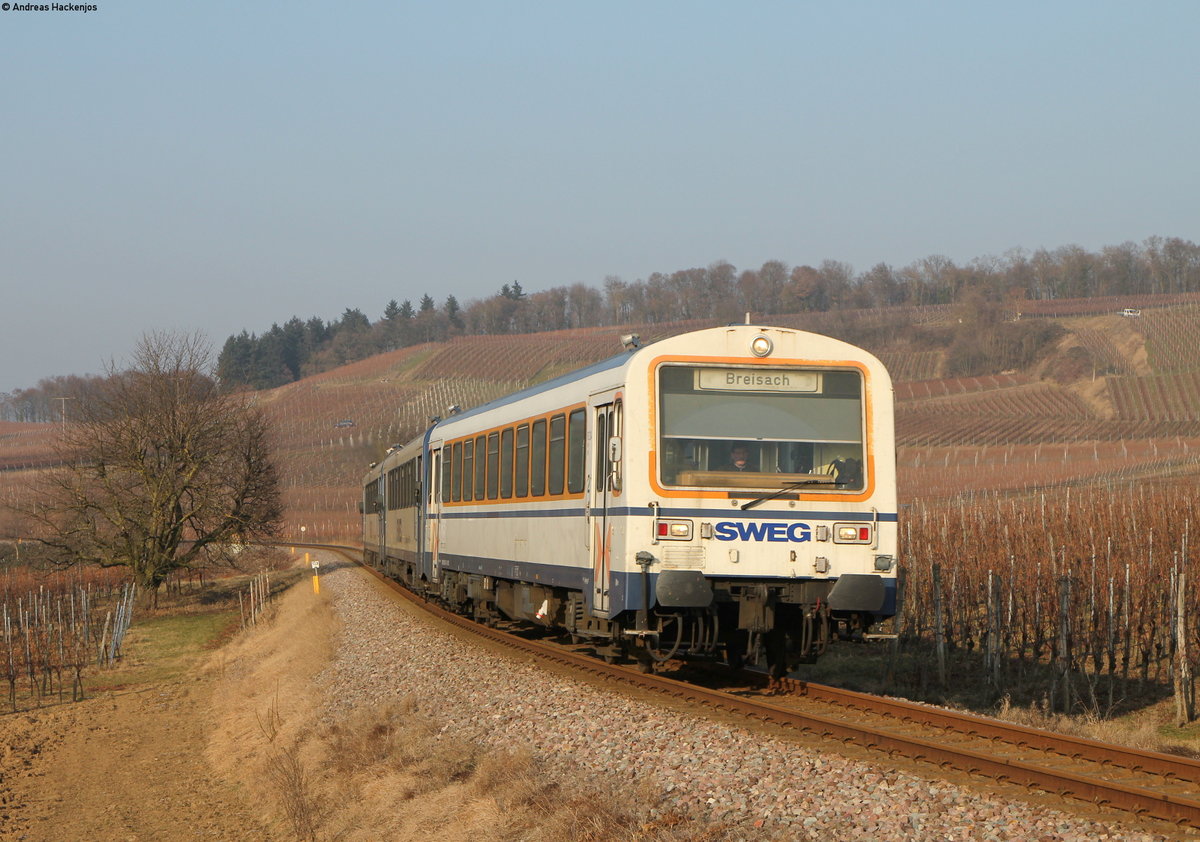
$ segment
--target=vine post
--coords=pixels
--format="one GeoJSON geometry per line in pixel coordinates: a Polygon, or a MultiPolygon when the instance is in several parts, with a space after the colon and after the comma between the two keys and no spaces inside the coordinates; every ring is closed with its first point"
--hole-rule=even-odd
{"type": "Polygon", "coordinates": [[[1187,637],[1188,627],[1186,597],[1186,571],[1181,568],[1177,573],[1175,615],[1176,657],[1176,668],[1174,672],[1174,692],[1177,724],[1182,727],[1194,720],[1194,688],[1188,656],[1187,637]]]}

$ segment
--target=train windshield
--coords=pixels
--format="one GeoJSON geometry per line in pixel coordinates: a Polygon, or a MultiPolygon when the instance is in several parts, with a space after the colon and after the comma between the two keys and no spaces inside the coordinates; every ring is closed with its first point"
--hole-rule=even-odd
{"type": "Polygon", "coordinates": [[[801,491],[810,484],[813,491],[864,489],[864,452],[863,375],[855,368],[817,369],[664,365],[659,368],[659,472],[664,486],[772,490],[795,484],[801,491]]]}

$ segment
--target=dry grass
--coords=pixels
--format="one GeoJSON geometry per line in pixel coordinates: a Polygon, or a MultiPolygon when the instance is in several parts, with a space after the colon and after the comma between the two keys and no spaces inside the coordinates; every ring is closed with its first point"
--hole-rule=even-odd
{"type": "Polygon", "coordinates": [[[294,745],[284,749],[277,749],[271,758],[267,768],[268,779],[274,784],[279,800],[296,836],[304,840],[317,840],[320,828],[331,807],[316,797],[313,781],[300,757],[300,746],[294,745]]]}
{"type": "Polygon", "coordinates": [[[1008,697],[1004,697],[994,713],[997,718],[1026,726],[1138,749],[1168,753],[1200,759],[1200,743],[1197,739],[1197,728],[1179,729],[1165,725],[1173,718],[1173,702],[1168,700],[1116,719],[1108,719],[1097,716],[1069,716],[1051,711],[1045,701],[1024,706],[1014,705],[1008,697]]]}
{"type": "MultiPolygon", "coordinates": [[[[408,698],[386,706],[361,709],[343,722],[330,725],[323,736],[329,751],[324,775],[341,780],[341,797],[369,805],[373,795],[387,798],[381,809],[401,816],[403,829],[377,827],[371,832],[397,833],[389,838],[407,839],[406,831],[415,828],[417,836],[436,825],[438,839],[476,838],[481,821],[488,839],[536,842],[626,840],[662,842],[724,838],[719,830],[697,827],[680,815],[655,823],[645,821],[655,794],[639,786],[612,787],[596,782],[561,782],[547,777],[529,752],[506,753],[486,750],[442,734],[437,722],[425,718],[414,699],[408,698]]],[[[329,829],[336,838],[370,838],[370,833],[359,837],[340,816],[331,820],[329,829]]]]}
{"type": "Polygon", "coordinates": [[[713,842],[736,837],[719,828],[699,827],[685,816],[671,816],[652,823],[647,818],[656,793],[636,785],[609,785],[594,780],[560,781],[547,777],[530,754],[495,752],[445,734],[431,713],[433,700],[408,698],[362,707],[341,720],[328,721],[318,674],[328,662],[335,621],[325,595],[314,595],[304,582],[279,599],[273,621],[238,637],[211,662],[224,676],[214,700],[219,715],[208,757],[224,777],[241,783],[259,814],[257,818],[280,839],[329,840],[488,840],[532,842],[643,840],[647,842],[713,842]]]}

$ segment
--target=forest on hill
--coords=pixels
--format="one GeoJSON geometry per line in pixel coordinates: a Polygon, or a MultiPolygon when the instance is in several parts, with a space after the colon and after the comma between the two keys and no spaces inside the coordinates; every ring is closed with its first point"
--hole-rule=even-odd
{"type": "MultiPolygon", "coordinates": [[[[1137,306],[1140,298],[1200,293],[1200,246],[1184,239],[1151,237],[1139,245],[1129,242],[1091,252],[1074,245],[1031,253],[1016,249],[999,258],[979,258],[961,266],[935,255],[898,269],[881,263],[861,274],[837,260],[792,267],[776,259],[742,272],[724,261],[629,282],[610,276],[600,289],[580,284],[527,293],[518,282],[504,284],[494,296],[461,304],[452,293],[440,305],[426,293],[415,308],[410,301],[389,301],[375,322],[358,309],[347,309],[336,321],[294,317],[258,335],[246,331],[226,339],[218,357],[218,376],[226,389],[271,389],[386,352],[462,337],[512,335],[621,326],[653,333],[655,328],[682,321],[716,324],[741,321],[746,313],[765,323],[786,315],[808,315],[803,328],[832,335],[879,353],[899,350],[942,360],[937,376],[978,376],[1031,366],[1061,334],[1061,328],[1035,317],[1059,315],[1067,301],[1079,313],[1081,300],[1092,300],[1102,307],[1137,306]]],[[[0,421],[35,422],[60,421],[65,401],[83,398],[100,378],[68,375],[41,380],[36,386],[0,394],[0,421]]]]}
{"type": "MultiPolygon", "coordinates": [[[[724,260],[708,266],[655,274],[631,283],[609,276],[600,290],[580,283],[526,294],[519,282],[503,284],[495,295],[463,304],[451,293],[440,306],[426,293],[415,308],[410,300],[389,302],[376,322],[357,309],[348,309],[335,322],[295,317],[259,335],[246,332],[227,338],[220,355],[219,376],[229,387],[271,388],[386,351],[460,336],[520,334],[615,325],[653,325],[686,320],[740,321],[747,312],[762,321],[779,314],[969,304],[971,313],[1017,312],[1025,302],[1098,297],[1153,295],[1200,292],[1200,246],[1182,239],[1153,237],[1139,245],[1129,242],[1089,252],[1075,245],[1029,253],[1017,249],[1000,258],[979,258],[961,267],[945,257],[932,256],[896,270],[883,262],[860,274],[842,262],[828,260],[815,267],[770,260],[757,269],[739,270],[724,260]]],[[[1042,344],[1044,339],[1021,327],[1015,344],[1042,344]]],[[[979,362],[967,360],[959,374],[978,374],[979,362]]],[[[933,336],[931,347],[945,347],[946,337],[933,336]]],[[[861,343],[863,337],[842,336],[861,343]]]]}

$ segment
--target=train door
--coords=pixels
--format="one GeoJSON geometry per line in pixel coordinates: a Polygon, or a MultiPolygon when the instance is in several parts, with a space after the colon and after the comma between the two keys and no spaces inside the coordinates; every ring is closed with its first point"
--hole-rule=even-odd
{"type": "Polygon", "coordinates": [[[443,462],[440,444],[430,446],[430,456],[428,461],[429,473],[425,498],[428,508],[421,535],[420,557],[423,561],[422,566],[432,583],[440,580],[440,534],[443,488],[448,486],[450,465],[448,460],[443,462]]]}
{"type": "Polygon", "coordinates": [[[421,518],[424,508],[423,495],[422,491],[427,487],[427,479],[423,472],[427,466],[427,461],[423,454],[417,454],[415,469],[410,480],[412,484],[405,492],[405,504],[409,509],[408,521],[406,525],[409,537],[408,541],[411,545],[416,559],[420,560],[420,531],[421,518]]]}
{"type": "Polygon", "coordinates": [[[388,520],[387,515],[387,471],[381,471],[379,476],[375,481],[376,486],[374,503],[377,516],[378,558],[379,570],[388,571],[387,535],[388,520]]]}
{"type": "Polygon", "coordinates": [[[621,413],[622,403],[618,392],[610,391],[591,396],[589,401],[593,418],[593,469],[588,494],[588,511],[590,546],[592,565],[592,612],[605,617],[609,612],[612,569],[611,559],[614,540],[614,521],[610,512],[621,486],[621,413]]]}

